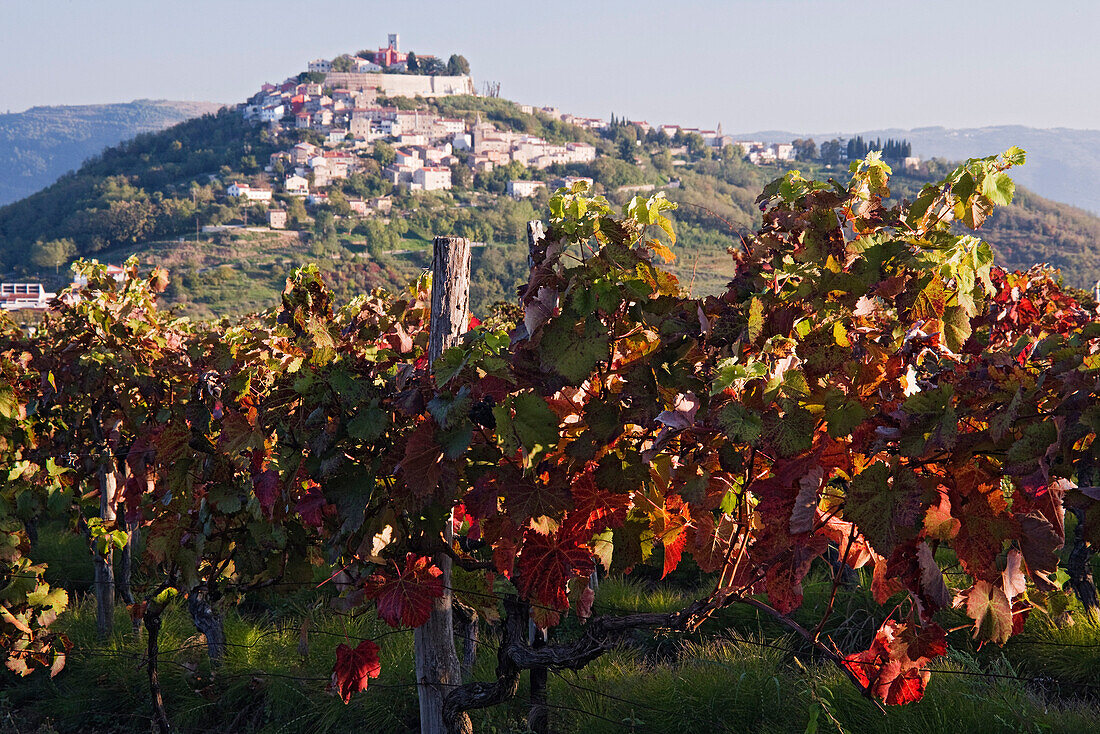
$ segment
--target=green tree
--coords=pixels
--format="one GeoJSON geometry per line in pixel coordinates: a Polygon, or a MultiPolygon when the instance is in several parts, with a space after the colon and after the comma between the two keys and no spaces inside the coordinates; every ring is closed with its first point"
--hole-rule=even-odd
{"type": "Polygon", "coordinates": [[[326,208],[318,211],[314,218],[313,232],[315,240],[327,245],[334,243],[336,235],[335,218],[331,210],[326,208]]]}
{"type": "Polygon", "coordinates": [[[840,162],[846,151],[846,145],[838,139],[823,142],[820,147],[820,156],[822,161],[828,164],[840,162]]]}
{"type": "Polygon", "coordinates": [[[617,147],[618,153],[620,158],[625,161],[630,162],[634,160],[635,153],[637,146],[636,140],[632,139],[628,136],[624,136],[620,138],[617,147]]]}
{"type": "Polygon", "coordinates": [[[332,61],[332,67],[333,71],[342,72],[348,72],[353,71],[353,64],[352,57],[346,54],[342,54],[332,61]]]}
{"type": "Polygon", "coordinates": [[[415,53],[410,51],[407,55],[406,64],[407,70],[411,73],[418,73],[420,70],[420,66],[415,53]]]}
{"type": "Polygon", "coordinates": [[[397,249],[399,244],[400,240],[393,227],[385,225],[377,220],[368,220],[361,224],[357,231],[364,235],[367,251],[371,256],[376,258],[387,251],[397,249]]]}
{"type": "Polygon", "coordinates": [[[391,165],[395,159],[395,151],[393,147],[384,141],[379,140],[374,143],[373,158],[383,167],[391,165]]]}
{"type": "Polygon", "coordinates": [[[473,181],[473,174],[471,168],[459,162],[458,164],[451,166],[452,180],[452,184],[455,188],[466,189],[472,185],[473,181]]]}
{"type": "Polygon", "coordinates": [[[807,139],[797,139],[792,141],[797,159],[801,161],[809,161],[817,159],[817,147],[815,141],[811,138],[807,139]]]}
{"type": "Polygon", "coordinates": [[[685,136],[685,143],[687,146],[689,153],[694,157],[701,156],[706,149],[706,145],[702,136],[697,133],[690,133],[685,136]]]}
{"type": "Polygon", "coordinates": [[[72,239],[65,238],[46,241],[38,240],[32,245],[30,257],[32,263],[42,268],[58,267],[67,263],[77,255],[77,248],[72,239]]]}
{"type": "Polygon", "coordinates": [[[452,54],[449,59],[447,65],[447,71],[449,75],[468,75],[470,72],[470,67],[468,61],[464,56],[456,54],[452,54]]]}
{"type": "Polygon", "coordinates": [[[308,216],[302,199],[298,197],[293,197],[287,205],[288,218],[290,226],[296,229],[302,229],[308,223],[308,216]]]}
{"type": "Polygon", "coordinates": [[[344,217],[350,216],[352,212],[347,198],[343,192],[337,188],[333,187],[329,193],[329,204],[335,214],[344,217]]]}

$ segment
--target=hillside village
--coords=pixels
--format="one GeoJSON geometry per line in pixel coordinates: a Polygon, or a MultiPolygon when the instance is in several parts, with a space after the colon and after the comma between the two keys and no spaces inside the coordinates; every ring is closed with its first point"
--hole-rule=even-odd
{"type": "MultiPolygon", "coordinates": [[[[414,274],[433,234],[444,231],[464,236],[486,251],[474,299],[481,308],[508,297],[513,280],[521,276],[523,257],[510,249],[557,188],[583,181],[619,206],[634,196],[662,190],[679,205],[681,240],[703,267],[688,274],[700,290],[717,287],[724,278],[720,268],[731,231],[750,229],[758,215],[753,199],[763,182],[788,167],[842,166],[881,141],[768,142],[727,135],[720,125],[706,129],[612,116],[608,119],[577,116],[556,108],[519,104],[498,97],[490,84],[485,95],[477,95],[466,60],[456,53],[447,60],[401,50],[399,36],[391,33],[384,48],[307,62],[305,70],[278,83],[266,83],[245,102],[156,137],[134,139],[89,165],[99,173],[58,183],[77,193],[56,199],[72,213],[36,223],[13,208],[0,223],[0,239],[10,263],[27,263],[4,278],[13,289],[5,307],[39,311],[65,283],[57,271],[76,256],[101,257],[111,263],[152,247],[175,274],[168,296],[205,314],[260,305],[280,286],[283,273],[304,257],[341,263],[342,287],[349,296],[375,286],[398,284],[414,274]],[[233,287],[247,287],[253,296],[243,300],[233,287]]],[[[904,141],[885,141],[892,163],[912,169],[919,164],[904,141]]]]}
{"type": "MultiPolygon", "coordinates": [[[[231,182],[226,194],[252,202],[271,203],[274,193],[304,199],[311,207],[329,203],[328,187],[364,169],[365,159],[379,160],[378,142],[394,148],[392,158],[380,173],[386,182],[411,192],[451,190],[460,165],[476,175],[513,162],[533,171],[593,162],[598,154],[596,145],[581,141],[552,143],[539,136],[502,128],[481,118],[447,117],[407,103],[410,98],[421,100],[474,93],[473,81],[467,75],[451,76],[409,73],[409,53],[401,52],[399,34],[389,34],[388,45],[373,53],[310,61],[307,72],[277,84],[266,84],[239,109],[245,119],[268,126],[273,135],[291,138],[298,131],[310,131],[313,141],[296,142],[271,156],[264,182],[231,182]]],[[[717,152],[735,145],[748,162],[758,165],[794,161],[800,150],[798,144],[740,140],[723,133],[721,123],[713,131],[672,124],[651,125],[646,121],[578,117],[553,107],[517,106],[526,115],[538,114],[600,135],[616,125],[626,125],[666,143],[697,140],[704,147],[717,152]]],[[[569,184],[586,176],[560,176],[548,179],[508,180],[505,193],[515,198],[531,197],[541,190],[569,184]]],[[[386,196],[372,199],[348,199],[348,206],[355,215],[388,214],[392,204],[386,196]]],[[[270,227],[285,227],[286,213],[276,207],[269,214],[270,227]]],[[[435,57],[421,56],[419,65],[444,69],[435,57]]]]}

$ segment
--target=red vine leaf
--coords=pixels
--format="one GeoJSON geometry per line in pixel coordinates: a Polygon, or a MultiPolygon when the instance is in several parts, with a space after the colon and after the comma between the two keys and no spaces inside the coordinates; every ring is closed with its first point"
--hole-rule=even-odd
{"type": "Polygon", "coordinates": [[[869,650],[845,656],[843,664],[869,693],[893,706],[919,701],[923,696],[929,676],[926,666],[933,659],[946,653],[946,639],[944,631],[933,622],[922,629],[888,619],[880,628],[869,650]]]}
{"type": "Polygon", "coordinates": [[[260,504],[263,515],[268,519],[272,519],[273,509],[279,494],[279,475],[274,469],[266,469],[253,479],[253,490],[260,504]]]}
{"type": "Polygon", "coordinates": [[[310,486],[307,492],[296,502],[295,509],[306,524],[315,528],[320,528],[323,524],[323,520],[326,510],[331,507],[327,504],[324,496],[316,483],[310,482],[310,486]]]}
{"type": "Polygon", "coordinates": [[[523,597],[538,604],[560,610],[568,610],[567,584],[570,578],[589,575],[594,567],[590,551],[587,546],[580,545],[575,538],[559,531],[546,536],[528,528],[524,534],[519,559],[519,591],[523,597]]]}
{"type": "Polygon", "coordinates": [[[564,524],[570,528],[570,532],[583,530],[589,533],[596,534],[610,528],[618,527],[625,521],[627,510],[631,503],[631,495],[624,493],[615,493],[599,488],[596,484],[592,470],[588,470],[573,479],[571,487],[574,508],[568,515],[564,524]]]}
{"type": "Polygon", "coordinates": [[[440,569],[430,564],[430,559],[409,553],[406,558],[405,569],[392,578],[378,573],[368,578],[364,586],[365,598],[376,600],[379,617],[392,627],[406,626],[415,628],[421,626],[429,619],[434,599],[442,596],[444,592],[440,569]]]}
{"type": "Polygon", "coordinates": [[[346,704],[350,702],[351,694],[368,689],[368,678],[378,678],[381,668],[378,653],[380,648],[373,642],[364,639],[354,650],[344,643],[337,646],[336,653],[336,661],[332,674],[329,689],[337,692],[346,704]]]}
{"type": "Polygon", "coordinates": [[[663,579],[679,565],[682,553],[686,543],[687,535],[685,531],[681,528],[671,539],[667,536],[663,539],[664,549],[664,559],[663,572],[661,578],[663,579]]]}
{"type": "Polygon", "coordinates": [[[401,472],[403,480],[415,497],[424,498],[436,490],[440,480],[443,456],[442,449],[435,440],[435,422],[426,419],[418,425],[408,437],[405,454],[401,462],[401,472]]]}

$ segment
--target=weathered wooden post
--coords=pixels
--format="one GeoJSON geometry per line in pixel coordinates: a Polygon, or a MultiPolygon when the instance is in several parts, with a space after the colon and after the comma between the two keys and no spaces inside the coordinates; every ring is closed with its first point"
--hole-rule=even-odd
{"type": "MultiPolygon", "coordinates": [[[[97,633],[100,638],[105,638],[111,635],[113,627],[115,592],[115,585],[113,563],[113,545],[108,541],[105,551],[101,554],[97,550],[94,556],[94,575],[96,602],[96,619],[97,633]]],[[[117,489],[117,478],[113,458],[108,458],[99,466],[98,477],[100,493],[100,517],[106,523],[112,522],[116,519],[115,500],[117,489]]]]}
{"type": "MultiPolygon", "coordinates": [[[[452,561],[448,555],[441,553],[435,556],[434,563],[442,571],[443,595],[435,599],[429,621],[414,631],[415,664],[419,698],[421,734],[442,734],[446,731],[443,718],[443,699],[452,687],[462,684],[461,672],[455,647],[453,630],[452,561]]],[[[435,237],[433,244],[433,264],[430,332],[428,357],[430,365],[450,346],[456,343],[467,329],[469,321],[470,246],[468,239],[457,237],[435,237]]],[[[453,542],[453,526],[449,520],[443,528],[443,542],[449,545],[453,542]]]]}
{"type": "Polygon", "coordinates": [[[534,252],[539,242],[545,236],[545,229],[543,223],[539,220],[530,220],[527,224],[527,235],[529,250],[527,263],[529,268],[534,267],[534,252]]]}

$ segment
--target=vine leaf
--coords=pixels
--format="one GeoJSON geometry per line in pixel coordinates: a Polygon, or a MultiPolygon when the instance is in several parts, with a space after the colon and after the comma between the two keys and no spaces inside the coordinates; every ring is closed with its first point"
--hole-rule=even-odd
{"type": "Polygon", "coordinates": [[[818,495],[824,475],[824,468],[817,465],[798,480],[799,490],[794,502],[794,508],[789,521],[789,531],[792,535],[812,531],[819,500],[818,495]]]}
{"type": "Polygon", "coordinates": [[[405,483],[414,496],[421,498],[428,497],[438,486],[442,471],[443,451],[435,439],[435,423],[430,420],[425,420],[418,425],[409,436],[404,457],[401,462],[401,472],[405,483]]]}
{"type": "Polygon", "coordinates": [[[368,640],[364,640],[354,649],[343,643],[337,646],[335,663],[329,688],[336,691],[345,704],[349,703],[352,693],[367,690],[369,678],[377,678],[381,670],[378,645],[368,640]]]}
{"type": "Polygon", "coordinates": [[[542,397],[532,392],[527,392],[509,397],[504,403],[492,409],[497,425],[497,434],[506,451],[513,453],[520,448],[524,448],[527,466],[533,466],[543,455],[557,444],[559,435],[558,431],[559,419],[542,397]]]}
{"type": "Polygon", "coordinates": [[[427,622],[430,616],[434,599],[442,596],[444,592],[440,569],[431,564],[430,559],[409,552],[406,557],[406,566],[395,578],[380,574],[370,576],[364,584],[364,598],[376,600],[378,616],[392,627],[406,626],[416,628],[427,622]]]}
{"type": "Polygon", "coordinates": [[[271,519],[276,501],[279,494],[279,473],[272,469],[266,469],[253,479],[253,491],[260,504],[262,513],[266,518],[271,519]]]}
{"type": "Polygon", "coordinates": [[[295,509],[306,524],[315,528],[320,528],[323,524],[324,515],[334,512],[335,508],[328,504],[318,485],[310,480],[308,491],[298,499],[295,505],[295,509]]]}
{"type": "Polygon", "coordinates": [[[583,531],[592,534],[598,534],[609,528],[620,527],[626,518],[627,510],[631,503],[630,494],[611,492],[597,486],[592,470],[588,470],[575,479],[571,487],[574,509],[568,514],[564,525],[579,534],[583,531]]]}
{"type": "Polygon", "coordinates": [[[978,580],[970,590],[956,599],[956,607],[965,603],[966,613],[974,622],[974,635],[976,639],[992,641],[1002,645],[1013,633],[1013,616],[1009,600],[1000,586],[995,586],[984,580],[978,580]]]}
{"type": "Polygon", "coordinates": [[[868,650],[846,656],[842,663],[868,692],[891,705],[900,705],[918,701],[922,698],[930,675],[926,667],[931,660],[946,653],[946,637],[943,629],[931,622],[922,629],[888,619],[880,628],[868,650]]]}
{"type": "Polygon", "coordinates": [[[910,470],[906,469],[892,473],[885,463],[879,461],[859,473],[851,482],[844,508],[845,519],[855,523],[875,551],[882,555],[889,555],[902,537],[910,535],[921,520],[921,487],[910,470]]]}
{"type": "Polygon", "coordinates": [[[574,536],[570,536],[560,531],[545,535],[529,528],[524,534],[519,559],[519,591],[524,598],[541,605],[563,611],[569,608],[567,582],[573,577],[590,575],[594,567],[589,547],[579,544],[574,536]]]}
{"type": "Polygon", "coordinates": [[[601,360],[606,360],[609,355],[609,339],[606,328],[596,315],[588,315],[580,325],[565,316],[571,312],[566,313],[546,327],[540,346],[543,362],[574,384],[578,384],[589,376],[601,360]]]}

